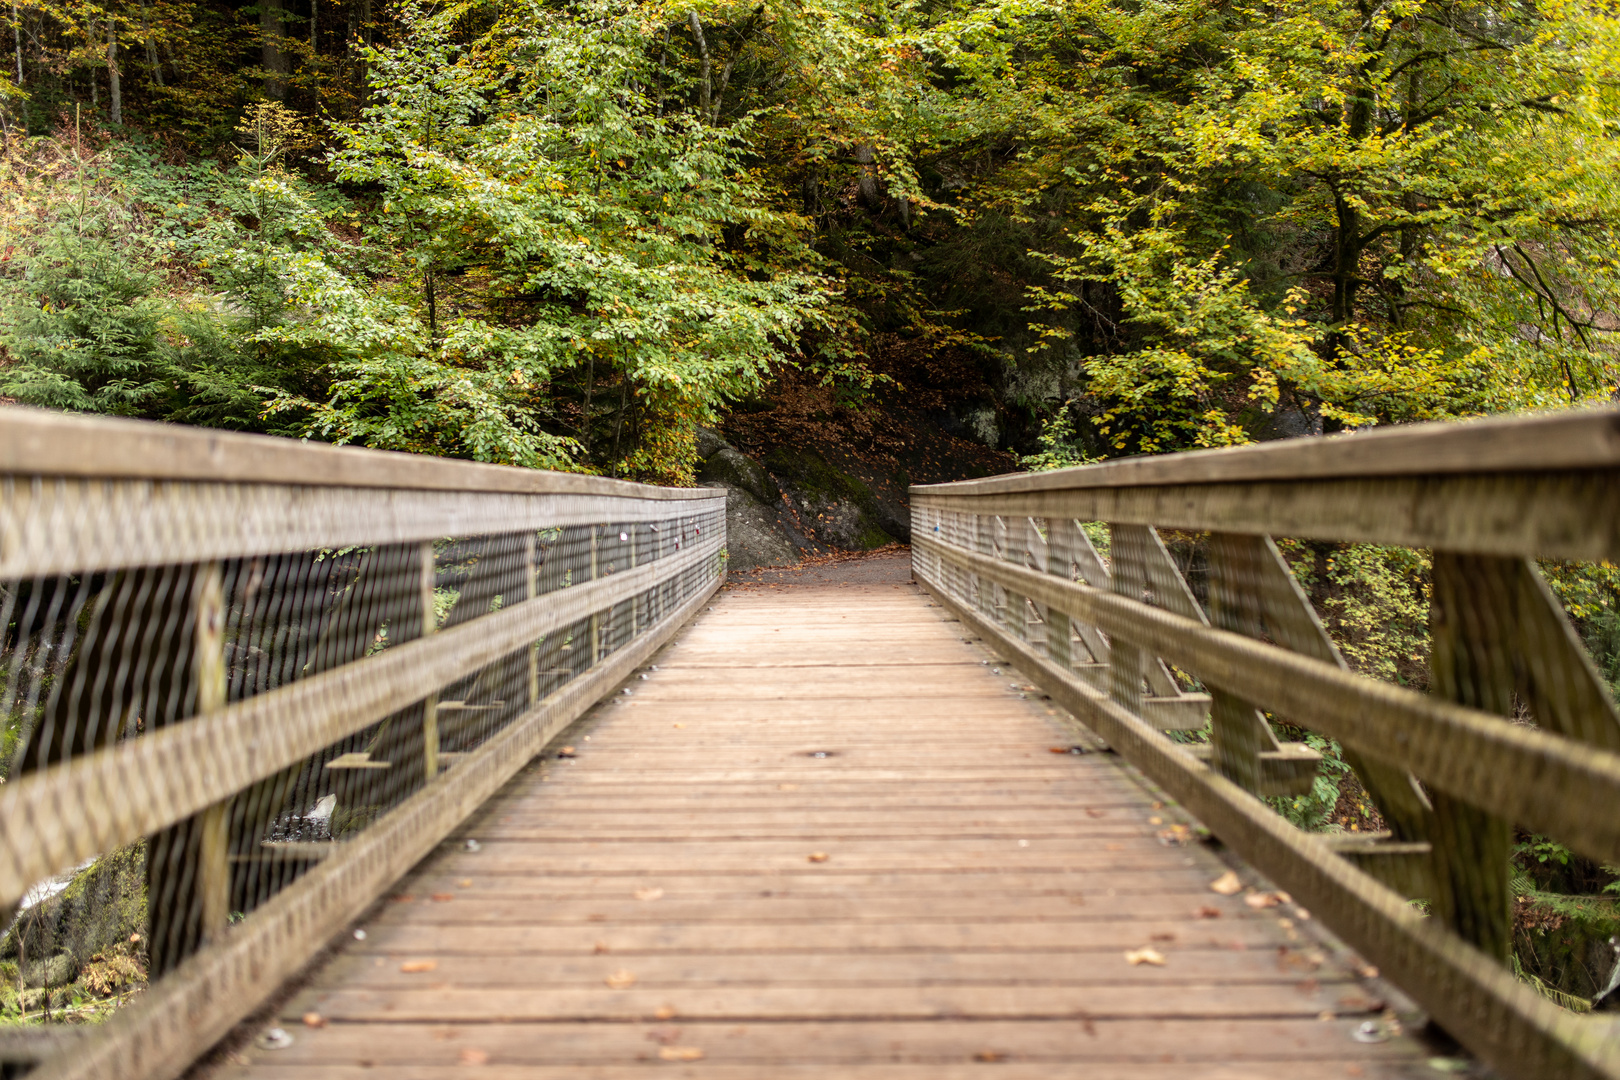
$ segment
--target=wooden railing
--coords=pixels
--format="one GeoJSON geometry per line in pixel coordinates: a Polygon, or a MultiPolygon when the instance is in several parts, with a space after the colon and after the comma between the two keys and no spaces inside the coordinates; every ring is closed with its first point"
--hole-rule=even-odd
{"type": "MultiPolygon", "coordinates": [[[[99,930],[68,945],[144,965],[151,984],[106,1022],[48,1057],[31,1077],[162,1077],[178,1075],[597,700],[613,690],[709,597],[724,577],[725,505],[721,494],[146,424],[0,408],[0,715],[20,738],[0,756],[0,924],[7,923],[38,881],[79,868],[79,882],[110,894],[84,900],[99,930]]],[[[31,928],[26,911],[11,934],[23,973],[56,965],[62,940],[31,928]]]]}
{"type": "Polygon", "coordinates": [[[1509,971],[1511,827],[1523,825],[1601,863],[1620,864],[1620,721],[1609,692],[1532,559],[1620,559],[1620,413],[1608,411],[1403,428],[912,488],[914,573],[938,599],[1246,859],[1278,883],[1425,1007],[1436,1023],[1506,1075],[1528,1079],[1620,1077],[1620,1033],[1611,1014],[1581,1016],[1562,1010],[1509,971]],[[1406,546],[1431,552],[1428,694],[1351,673],[1272,538],[1406,546]],[[1305,746],[1280,743],[1267,716],[1338,740],[1390,829],[1378,839],[1305,833],[1276,814],[1262,798],[1309,787],[1318,757],[1305,746]],[[1156,529],[1173,529],[1207,557],[1206,603],[1195,596],[1156,529]],[[1110,557],[1102,559],[1081,523],[1106,523],[1110,557]],[[1208,740],[1170,734],[1205,729],[1208,740]]]}

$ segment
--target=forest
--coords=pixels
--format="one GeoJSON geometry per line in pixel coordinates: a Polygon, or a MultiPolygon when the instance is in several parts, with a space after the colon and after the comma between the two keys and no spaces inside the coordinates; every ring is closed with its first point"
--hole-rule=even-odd
{"type": "MultiPolygon", "coordinates": [[[[11,402],[670,484],[693,483],[714,432],[760,460],[806,445],[904,484],[1494,413],[1613,404],[1620,385],[1620,10],[1592,0],[482,0],[436,4],[410,0],[11,0],[11,61],[0,68],[0,396],[11,402]]],[[[1424,552],[1284,541],[1284,549],[1352,665],[1384,679],[1424,687],[1429,586],[1424,552]]],[[[1517,964],[1559,1002],[1577,1007],[1601,989],[1589,946],[1620,929],[1620,873],[1529,833],[1517,845],[1517,964]]],[[[1620,574],[1613,566],[1542,566],[1610,683],[1620,687],[1620,574]]],[[[1278,807],[1308,828],[1376,829],[1380,823],[1332,745],[1314,795],[1278,807]]],[[[1199,539],[1166,539],[1196,569],[1199,539]]]]}

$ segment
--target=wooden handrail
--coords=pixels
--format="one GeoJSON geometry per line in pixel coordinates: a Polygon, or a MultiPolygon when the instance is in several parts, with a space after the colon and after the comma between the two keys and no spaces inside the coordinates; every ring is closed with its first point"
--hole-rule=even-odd
{"type": "Polygon", "coordinates": [[[9,915],[35,882],[108,853],[145,862],[150,986],[90,1036],[47,1058],[33,1076],[161,1080],[178,1075],[579,716],[647,660],[718,587],[725,576],[725,492],[687,489],[0,406],[0,720],[21,725],[21,738],[0,791],[0,915],[9,915]]]}
{"type": "Polygon", "coordinates": [[[1534,828],[1599,861],[1620,860],[1620,832],[1598,808],[1620,805],[1620,712],[1531,558],[1605,559],[1620,556],[1620,411],[1596,411],[1427,425],[912,488],[914,575],[947,607],[1248,860],[1284,886],[1421,1003],[1452,1034],[1509,1077],[1620,1078],[1620,1050],[1608,1021],[1566,1013],[1509,972],[1508,842],[1513,824],[1534,828]],[[1349,672],[1271,536],[1432,548],[1432,694],[1423,694],[1349,672]],[[1280,745],[1259,709],[1336,739],[1396,834],[1391,841],[1336,848],[1288,824],[1262,799],[1310,785],[1312,754],[1280,745]],[[1206,744],[1172,741],[1151,704],[1174,682],[1168,665],[1211,693],[1206,744]],[[1209,552],[1208,616],[1189,590],[1154,527],[1204,534],[1209,552]],[[1113,543],[1105,566],[1079,523],[1105,522],[1113,543]],[[1515,724],[1514,708],[1529,710],[1535,726],[1515,724]],[[1429,903],[1433,916],[1422,917],[1407,900],[1429,903]]]}

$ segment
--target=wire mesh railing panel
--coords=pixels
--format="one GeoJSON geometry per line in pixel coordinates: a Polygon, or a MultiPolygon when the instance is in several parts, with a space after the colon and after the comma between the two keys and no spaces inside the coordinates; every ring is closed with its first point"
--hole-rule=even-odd
{"type": "Polygon", "coordinates": [[[328,449],[316,452],[272,440],[164,430],[169,457],[134,476],[127,456],[153,443],[147,426],[62,419],[0,409],[0,460],[35,470],[0,477],[0,723],[0,1062],[38,1066],[37,1076],[175,1076],[584,710],[629,674],[717,587],[724,575],[724,499],[709,493],[425,460],[328,449]],[[219,508],[313,506],[313,518],[265,531],[212,519],[219,508]],[[36,1034],[39,1026],[83,1025],[114,1015],[68,1051],[36,1034]],[[78,539],[52,549],[46,533],[65,522],[84,529],[78,539]],[[89,458],[75,449],[87,438],[108,442],[89,458]],[[120,547],[121,526],[145,539],[120,547]],[[291,480],[274,482],[278,454],[291,480]]]}
{"type": "Polygon", "coordinates": [[[1422,1004],[1442,1027],[1509,1077],[1620,1077],[1620,1046],[1610,1014],[1576,1015],[1514,973],[1510,847],[1515,828],[1543,836],[1597,865],[1620,865],[1620,818],[1604,809],[1620,805],[1620,721],[1611,692],[1537,566],[1536,558],[1613,562],[1620,554],[1620,413],[1604,412],[1444,425],[1194,454],[912,489],[915,574],[968,625],[1004,650],[1037,682],[1257,867],[1276,880],[1422,1004]],[[1273,536],[1380,545],[1424,569],[1426,692],[1351,669],[1273,536]],[[1278,731],[1304,731],[1333,740],[1384,826],[1380,834],[1331,836],[1296,828],[1267,801],[1310,792],[1323,756],[1308,742],[1279,739],[1278,731]]]}

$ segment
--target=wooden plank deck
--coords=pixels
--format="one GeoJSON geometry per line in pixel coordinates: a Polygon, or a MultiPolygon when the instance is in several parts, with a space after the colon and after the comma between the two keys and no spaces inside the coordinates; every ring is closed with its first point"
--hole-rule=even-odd
{"type": "Polygon", "coordinates": [[[1204,846],[1165,846],[1156,834],[1175,821],[1111,754],[1051,754],[1076,736],[1010,669],[996,670],[913,585],[727,590],[623,695],[570,737],[578,756],[531,767],[464,830],[481,849],[451,845],[425,864],[280,1014],[295,1043],[282,1051],[251,1049],[219,1074],[250,1080],[478,1075],[546,1079],[655,1077],[953,1080],[957,1077],[1272,1080],[1429,1075],[1416,1042],[1356,1043],[1349,1032],[1380,1009],[1377,984],[1359,982],[1342,954],[1306,932],[1291,906],[1261,910],[1207,888],[1227,868],[1204,846]],[[1149,946],[1164,956],[1164,966],[1128,964],[1124,953],[1149,946]]]}

